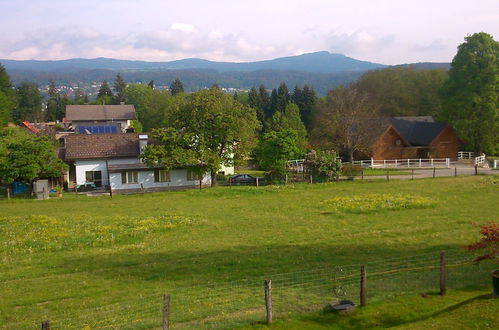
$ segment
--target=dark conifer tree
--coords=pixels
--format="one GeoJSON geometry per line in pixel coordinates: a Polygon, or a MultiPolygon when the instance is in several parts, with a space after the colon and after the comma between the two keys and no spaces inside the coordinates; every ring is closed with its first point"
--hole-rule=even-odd
{"type": "Polygon", "coordinates": [[[108,83],[104,80],[101,85],[98,93],[97,98],[108,96],[109,97],[113,97],[113,94],[108,83]]]}
{"type": "Polygon", "coordinates": [[[126,87],[126,83],[124,79],[122,77],[120,73],[117,74],[114,84],[114,87],[116,94],[114,98],[114,103],[116,104],[120,104],[121,102],[125,102],[125,94],[124,94],[126,87]]]}
{"type": "Polygon", "coordinates": [[[177,78],[171,83],[170,88],[170,93],[173,95],[175,95],[179,93],[184,92],[184,88],[182,82],[177,78]]]}
{"type": "Polygon", "coordinates": [[[277,98],[276,111],[279,111],[284,112],[288,103],[290,100],[289,91],[287,86],[284,82],[282,83],[281,83],[277,91],[277,98]]]}

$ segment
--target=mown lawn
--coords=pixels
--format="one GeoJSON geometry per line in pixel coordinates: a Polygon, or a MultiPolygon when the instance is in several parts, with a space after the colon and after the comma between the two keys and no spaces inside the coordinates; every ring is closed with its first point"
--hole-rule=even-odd
{"type": "MultiPolygon", "coordinates": [[[[461,246],[479,238],[475,224],[498,219],[498,177],[477,176],[406,181],[363,181],[259,187],[231,187],[140,195],[88,197],[81,195],[65,194],[63,198],[44,201],[16,199],[0,201],[0,255],[2,262],[0,273],[0,328],[20,328],[45,319],[60,320],[59,328],[82,328],[83,324],[95,325],[98,319],[108,326],[123,327],[120,322],[128,311],[123,306],[131,306],[130,318],[137,322],[129,328],[158,326],[157,319],[140,321],[141,310],[133,313],[135,306],[161,318],[161,294],[168,292],[188,292],[184,288],[195,291],[206,290],[208,283],[235,283],[256,278],[260,290],[260,279],[268,275],[295,272],[393,258],[445,251],[462,251],[461,246]],[[393,207],[375,202],[383,194],[390,196],[412,196],[421,201],[422,205],[400,205],[393,207]],[[354,196],[365,196],[372,204],[356,206],[354,196]],[[330,204],[335,197],[342,197],[342,204],[330,204]]],[[[172,311],[182,315],[180,321],[212,316],[199,300],[195,306],[184,306],[172,311]]],[[[252,305],[243,301],[247,294],[243,289],[238,297],[235,288],[232,297],[237,299],[236,310],[252,305]]]]}

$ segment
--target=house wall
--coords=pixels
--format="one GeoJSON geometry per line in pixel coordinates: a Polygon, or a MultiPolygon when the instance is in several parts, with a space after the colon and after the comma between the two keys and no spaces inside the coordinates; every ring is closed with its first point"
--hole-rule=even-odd
{"type": "Polygon", "coordinates": [[[451,126],[447,126],[442,132],[431,144],[432,149],[431,149],[430,153],[433,158],[449,158],[452,160],[457,160],[458,150],[459,152],[460,141],[457,135],[451,126]]]}
{"type": "MultiPolygon", "coordinates": [[[[162,190],[171,188],[188,187],[195,187],[199,186],[199,180],[187,180],[187,169],[170,170],[170,182],[154,182],[154,171],[138,171],[138,183],[134,184],[122,184],[122,172],[111,173],[110,177],[111,183],[111,188],[114,190],[127,190],[132,191],[141,189],[141,183],[145,189],[154,190],[162,190]]],[[[204,173],[202,180],[202,186],[211,185],[211,178],[210,173],[204,173]]]]}
{"type": "Polygon", "coordinates": [[[391,127],[376,141],[373,151],[373,157],[375,160],[392,159],[417,158],[417,150],[414,148],[407,148],[403,140],[397,132],[391,127]],[[397,140],[401,140],[399,144],[397,144],[397,140]]]}
{"type": "MultiPolygon", "coordinates": [[[[102,179],[103,185],[109,185],[107,168],[106,164],[106,160],[98,159],[94,159],[92,160],[81,160],[75,161],[74,166],[75,164],[76,184],[81,185],[86,183],[86,178],[85,171],[102,171],[102,179]]],[[[133,164],[141,162],[138,158],[123,158],[121,159],[110,159],[108,162],[109,165],[118,164],[133,164]]]]}

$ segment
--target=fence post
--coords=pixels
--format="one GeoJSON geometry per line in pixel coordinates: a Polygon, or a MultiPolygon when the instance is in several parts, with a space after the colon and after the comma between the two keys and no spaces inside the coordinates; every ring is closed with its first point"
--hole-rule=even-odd
{"type": "Polygon", "coordinates": [[[264,282],[265,300],[266,308],[266,312],[267,324],[271,324],[272,322],[273,315],[272,314],[272,291],[271,280],[265,280],[264,282]]]}
{"type": "Polygon", "coordinates": [[[48,320],[44,320],[46,321],[42,321],[41,328],[43,330],[50,330],[50,321],[48,320]]]}
{"type": "Polygon", "coordinates": [[[259,178],[257,175],[256,180],[256,186],[258,189],[259,185],[259,178]]]}
{"type": "Polygon", "coordinates": [[[410,170],[412,171],[412,176],[411,180],[414,180],[414,169],[410,170]]]}
{"type": "Polygon", "coordinates": [[[449,168],[450,168],[450,158],[446,158],[446,167],[449,168]]]}
{"type": "Polygon", "coordinates": [[[433,168],[433,178],[435,178],[435,176],[436,172],[435,174],[436,170],[434,166],[433,168]]]}
{"type": "Polygon", "coordinates": [[[386,159],[384,159],[383,162],[383,167],[386,168],[386,159]]]}
{"type": "Polygon", "coordinates": [[[7,199],[10,199],[10,187],[7,187],[6,189],[6,193],[7,199]]]}
{"type": "Polygon", "coordinates": [[[387,170],[386,174],[386,178],[388,182],[389,180],[389,170],[387,170]]]}
{"type": "Polygon", "coordinates": [[[169,328],[169,324],[170,304],[170,294],[165,294],[163,298],[163,316],[162,329],[164,330],[168,330],[169,328]]]}
{"type": "Polygon", "coordinates": [[[432,158],[430,159],[431,165],[432,168],[434,165],[434,159],[432,158]]]}
{"type": "Polygon", "coordinates": [[[361,180],[364,180],[364,172],[362,168],[361,175],[361,180]]]}
{"type": "Polygon", "coordinates": [[[285,177],[285,183],[287,186],[288,182],[288,174],[286,174],[285,177]]]}
{"type": "Polygon", "coordinates": [[[456,178],[457,176],[457,167],[455,167],[455,172],[454,170],[455,174],[454,172],[456,178]]]}
{"type": "Polygon", "coordinates": [[[440,254],[440,295],[442,296],[446,294],[446,262],[445,251],[442,251],[440,254]]]}
{"type": "Polygon", "coordinates": [[[314,183],[313,182],[313,177],[311,173],[310,175],[310,184],[314,183]]]}
{"type": "Polygon", "coordinates": [[[366,306],[366,296],[367,284],[366,267],[365,265],[361,265],[360,274],[360,305],[362,306],[366,306]]]}
{"type": "Polygon", "coordinates": [[[398,162],[396,158],[395,161],[395,167],[397,167],[398,162]]]}
{"type": "Polygon", "coordinates": [[[409,169],[410,165],[410,160],[408,157],[407,162],[407,166],[409,169]]]}
{"type": "Polygon", "coordinates": [[[479,165],[475,164],[475,175],[478,175],[478,166],[479,165]]]}
{"type": "Polygon", "coordinates": [[[422,165],[422,161],[420,157],[419,162],[419,166],[421,169],[422,165]]]}

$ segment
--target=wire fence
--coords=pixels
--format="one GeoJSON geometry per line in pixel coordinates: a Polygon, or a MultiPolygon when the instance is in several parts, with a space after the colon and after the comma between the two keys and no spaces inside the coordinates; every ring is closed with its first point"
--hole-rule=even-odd
{"type": "Polygon", "coordinates": [[[333,266],[296,272],[269,274],[232,281],[200,284],[195,286],[166,288],[164,292],[128,297],[124,292],[122,300],[105,305],[94,307],[70,308],[63,312],[53,312],[43,306],[37,306],[38,319],[27,319],[25,315],[15,315],[4,317],[0,328],[11,329],[39,329],[43,320],[49,320],[50,329],[140,329],[161,328],[165,321],[165,311],[164,294],[168,293],[171,297],[167,312],[168,324],[170,328],[194,328],[205,327],[228,328],[267,322],[265,310],[269,307],[264,295],[264,280],[271,280],[271,303],[273,319],[281,318],[293,313],[303,313],[323,310],[328,303],[337,300],[350,300],[358,305],[363,292],[368,304],[374,301],[386,300],[399,295],[437,293],[442,290],[442,274],[444,273],[444,287],[449,290],[484,286],[490,282],[489,273],[495,265],[488,263],[474,265],[469,255],[454,252],[445,254],[443,263],[440,255],[432,253],[366,262],[361,265],[366,268],[367,286],[361,293],[360,264],[333,266]]]}

